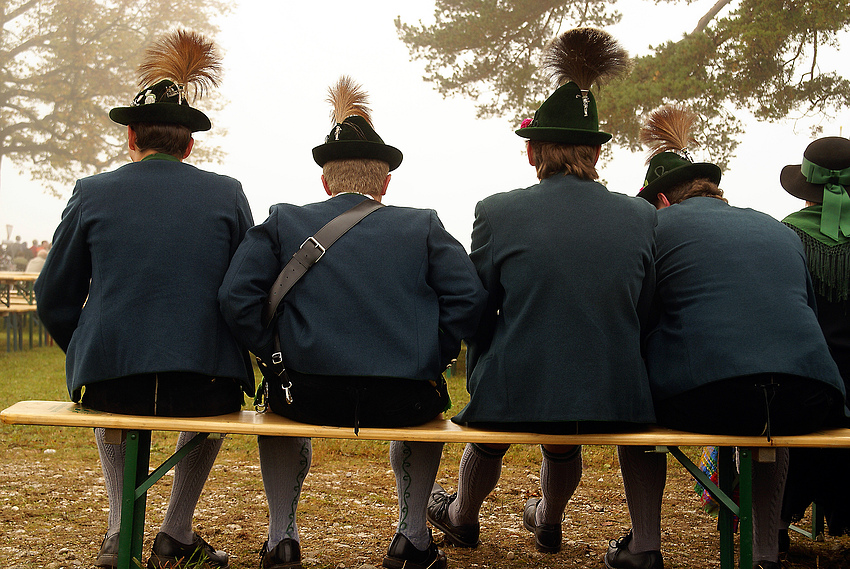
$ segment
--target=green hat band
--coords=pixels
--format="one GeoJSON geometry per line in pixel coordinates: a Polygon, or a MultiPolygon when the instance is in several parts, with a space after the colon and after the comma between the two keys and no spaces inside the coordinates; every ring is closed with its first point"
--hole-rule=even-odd
{"type": "Polygon", "coordinates": [[[804,157],[801,166],[801,172],[809,183],[824,185],[823,196],[823,205],[820,228],[820,232],[838,241],[840,232],[850,238],[850,198],[845,187],[850,184],[850,167],[840,170],[832,170],[816,165],[804,157]]]}

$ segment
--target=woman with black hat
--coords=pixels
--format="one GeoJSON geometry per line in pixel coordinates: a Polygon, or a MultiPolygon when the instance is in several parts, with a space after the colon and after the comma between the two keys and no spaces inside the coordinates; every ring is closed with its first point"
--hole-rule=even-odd
{"type": "MultiPolygon", "coordinates": [[[[801,164],[784,166],[780,175],[780,184],[790,194],[807,202],[805,208],[786,217],[783,222],[797,232],[805,248],[817,303],[818,319],[833,357],[843,378],[846,392],[850,392],[850,287],[850,200],[846,191],[850,184],[850,140],[842,137],[825,137],[812,142],[805,150],[801,164]]],[[[831,536],[850,533],[850,493],[845,480],[850,467],[850,451],[843,449],[791,449],[789,471],[782,511],[782,519],[785,526],[800,518],[812,500],[823,510],[831,536]]],[[[782,548],[787,549],[789,542],[787,529],[783,529],[780,538],[782,548]]]]}

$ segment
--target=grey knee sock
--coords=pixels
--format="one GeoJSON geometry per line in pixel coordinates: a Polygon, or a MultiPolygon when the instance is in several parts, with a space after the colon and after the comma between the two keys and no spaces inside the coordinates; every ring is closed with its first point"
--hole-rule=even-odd
{"type": "Polygon", "coordinates": [[[106,490],[109,506],[107,535],[112,535],[119,532],[120,524],[124,466],[126,449],[126,442],[122,440],[120,445],[106,443],[105,438],[106,428],[95,428],[94,431],[96,443],[99,453],[104,477],[106,490]]]}
{"type": "Polygon", "coordinates": [[[268,550],[272,549],[281,541],[288,538],[300,542],[296,518],[296,513],[302,487],[311,465],[312,452],[311,439],[299,437],[282,437],[260,436],[258,441],[261,471],[269,509],[268,550]]]}
{"type": "Polygon", "coordinates": [[[753,470],[752,504],[753,512],[753,561],[767,561],[778,562],[778,536],[781,508],[787,476],[789,460],[788,448],[776,448],[776,462],[752,462],[753,470]]]}
{"type": "Polygon", "coordinates": [[[625,493],[632,525],[632,539],[629,545],[629,551],[635,553],[660,550],[660,541],[661,507],[666,478],[666,454],[651,452],[651,447],[639,446],[619,446],[618,451],[625,493]]]}
{"type": "Polygon", "coordinates": [[[390,462],[395,474],[399,506],[399,519],[397,531],[403,535],[419,550],[424,550],[430,545],[430,536],[426,523],[426,507],[439,467],[443,443],[435,442],[392,441],[390,447],[390,462]]]}
{"type": "MultiPolygon", "coordinates": [[[[167,510],[160,530],[181,543],[188,544],[193,542],[192,522],[196,506],[215,459],[223,443],[223,437],[208,438],[190,452],[176,465],[173,484],[167,510]]],[[[181,432],[176,446],[177,451],[190,441],[197,433],[191,432],[181,432]]]]}
{"type": "Polygon", "coordinates": [[[578,486],[582,475],[582,465],[581,446],[572,451],[564,454],[550,453],[541,447],[543,458],[540,470],[540,486],[543,497],[536,510],[536,520],[538,524],[560,525],[566,505],[578,486]]]}
{"type": "Polygon", "coordinates": [[[506,451],[494,450],[471,443],[466,445],[460,464],[457,497],[450,506],[448,512],[450,521],[455,525],[471,525],[478,524],[479,511],[483,502],[499,481],[503,456],[506,451]]]}

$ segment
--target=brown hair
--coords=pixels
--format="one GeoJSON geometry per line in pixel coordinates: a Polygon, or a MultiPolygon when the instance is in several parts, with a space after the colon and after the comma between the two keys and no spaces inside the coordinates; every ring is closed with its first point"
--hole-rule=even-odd
{"type": "Polygon", "coordinates": [[[136,145],[138,150],[142,152],[150,150],[175,156],[182,159],[192,137],[191,130],[187,127],[178,124],[154,123],[134,123],[130,125],[136,135],[136,145]]]}
{"type": "Polygon", "coordinates": [[[389,172],[389,166],[387,162],[373,159],[346,159],[342,160],[333,160],[325,163],[323,167],[323,173],[325,180],[332,195],[343,192],[355,192],[370,195],[374,197],[379,197],[383,189],[384,180],[389,172]]]}
{"type": "Polygon", "coordinates": [[[671,205],[678,203],[692,197],[711,197],[719,199],[724,202],[728,203],[728,200],[723,196],[724,192],[717,185],[706,178],[693,179],[675,186],[666,192],[662,192],[667,198],[671,205]]]}
{"type": "Polygon", "coordinates": [[[541,180],[560,172],[567,174],[572,174],[582,179],[595,180],[599,177],[594,165],[598,146],[563,144],[531,140],[529,145],[537,172],[537,178],[541,180]]]}

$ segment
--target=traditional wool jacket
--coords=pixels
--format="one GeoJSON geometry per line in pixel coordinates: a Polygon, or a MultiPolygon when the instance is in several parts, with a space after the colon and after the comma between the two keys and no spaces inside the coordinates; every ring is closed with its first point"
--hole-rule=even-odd
{"type": "Polygon", "coordinates": [[[642,423],[655,421],[647,376],[641,353],[641,333],[655,284],[654,253],[655,210],[647,201],[610,192],[599,183],[558,173],[529,188],[490,196],[477,205],[472,237],[472,260],[490,296],[480,329],[469,343],[467,363],[470,403],[454,420],[458,422],[503,422],[618,421],[642,423]]]}

